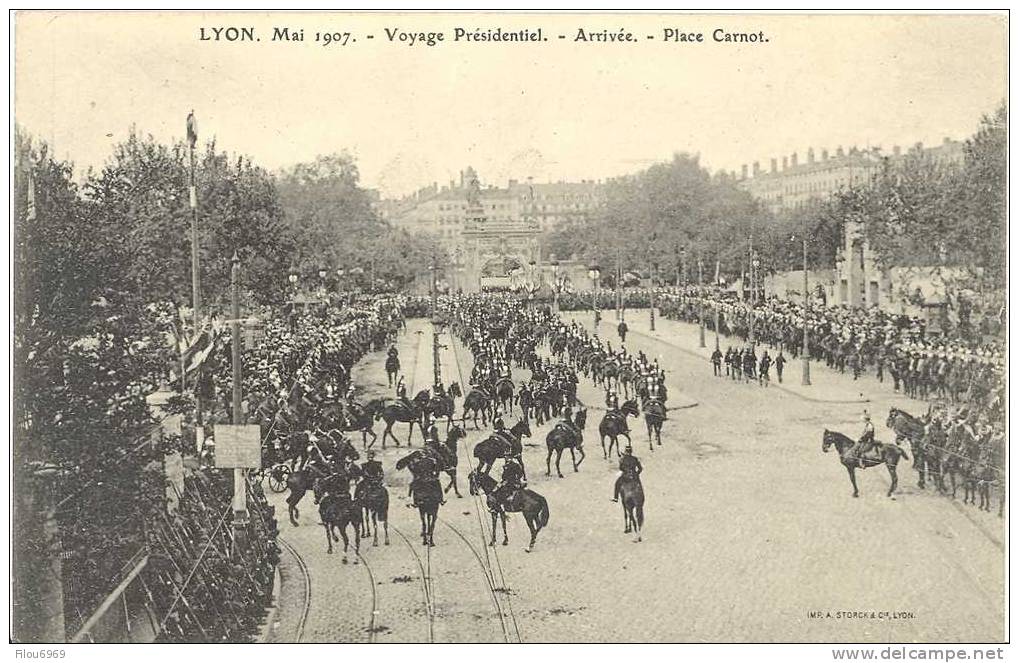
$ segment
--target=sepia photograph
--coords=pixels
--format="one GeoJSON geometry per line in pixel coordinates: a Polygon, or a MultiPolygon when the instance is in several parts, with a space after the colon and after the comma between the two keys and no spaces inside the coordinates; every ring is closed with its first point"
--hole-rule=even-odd
{"type": "Polygon", "coordinates": [[[936,12],[527,10],[185,11],[10,11],[10,621],[11,658],[65,658],[120,643],[110,656],[148,656],[153,644],[288,645],[243,650],[266,660],[313,655],[307,644],[514,644],[669,643],[716,661],[726,645],[757,644],[742,656],[788,653],[772,660],[1005,660],[1008,642],[1008,11],[936,12]]]}

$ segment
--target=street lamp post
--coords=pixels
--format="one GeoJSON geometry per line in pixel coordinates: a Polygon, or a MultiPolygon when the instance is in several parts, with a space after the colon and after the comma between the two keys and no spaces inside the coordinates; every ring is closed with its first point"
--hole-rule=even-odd
{"type": "Polygon", "coordinates": [[[752,349],[756,343],[755,325],[757,290],[758,269],[760,265],[760,261],[756,253],[752,253],[751,262],[751,299],[750,322],[750,342],[752,349]]]}
{"type": "Polygon", "coordinates": [[[617,247],[616,254],[615,279],[616,316],[617,321],[623,319],[622,311],[622,271],[620,251],[617,247]]]}
{"type": "Polygon", "coordinates": [[[297,305],[296,297],[297,293],[297,284],[299,277],[296,267],[292,267],[287,277],[291,287],[291,300],[290,323],[291,331],[292,335],[296,331],[297,305]]]}
{"type": "Polygon", "coordinates": [[[703,301],[704,297],[702,260],[698,257],[698,265],[699,319],[699,347],[705,347],[705,335],[703,301]]]}
{"type": "Polygon", "coordinates": [[[718,295],[714,303],[715,338],[715,349],[720,350],[720,306],[719,301],[721,298],[721,292],[724,281],[720,276],[715,286],[718,288],[718,295]]]}
{"type": "Polygon", "coordinates": [[[656,305],[655,298],[655,288],[656,266],[653,260],[650,265],[650,285],[651,289],[650,294],[650,331],[655,331],[655,309],[656,305]]]}
{"type": "Polygon", "coordinates": [[[598,302],[599,289],[598,286],[600,275],[600,268],[596,263],[589,268],[588,274],[593,282],[594,286],[592,297],[592,304],[594,319],[594,332],[597,333],[598,325],[599,321],[598,302]]]}
{"type": "Polygon", "coordinates": [[[802,351],[802,385],[807,386],[811,385],[809,352],[808,333],[808,319],[809,309],[808,270],[807,235],[805,231],[803,234],[803,328],[802,351]]]}
{"type": "Polygon", "coordinates": [[[550,260],[553,278],[553,309],[558,315],[559,311],[559,291],[560,285],[558,273],[559,267],[559,263],[555,254],[551,254],[550,260]]]}
{"type": "MultiPolygon", "coordinates": [[[[236,250],[232,257],[231,280],[231,315],[232,397],[233,423],[236,427],[246,422],[242,404],[242,384],[240,314],[238,279],[240,260],[236,250]]],[[[234,515],[233,524],[235,545],[242,550],[246,544],[246,531],[248,523],[245,468],[234,468],[234,483],[233,506],[234,515]]]]}

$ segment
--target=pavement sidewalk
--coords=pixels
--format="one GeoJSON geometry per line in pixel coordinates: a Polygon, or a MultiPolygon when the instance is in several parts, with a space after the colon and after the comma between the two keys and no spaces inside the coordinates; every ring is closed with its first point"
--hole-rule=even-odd
{"type": "MultiPolygon", "coordinates": [[[[802,362],[787,355],[782,384],[778,382],[777,371],[772,366],[771,387],[812,402],[853,404],[877,401],[899,400],[913,412],[926,408],[926,404],[893,392],[890,378],[882,384],[870,372],[853,381],[851,373],[841,374],[815,361],[810,364],[811,385],[801,385],[802,362]]],[[[710,357],[715,347],[715,335],[712,330],[705,328],[705,347],[699,347],[698,325],[666,319],[656,315],[656,330],[651,332],[648,310],[630,311],[626,318],[629,334],[637,334],[656,339],[689,354],[702,357],[706,364],[705,370],[710,371],[710,357]]],[[[604,312],[599,331],[602,337],[618,343],[615,316],[610,312],[604,312]]],[[[738,338],[721,335],[718,342],[723,352],[731,345],[735,347],[743,345],[738,338]]],[[[590,328],[594,322],[590,313],[574,313],[566,315],[590,328]]],[[[779,349],[762,343],[759,347],[767,349],[774,359],[779,349]]]]}

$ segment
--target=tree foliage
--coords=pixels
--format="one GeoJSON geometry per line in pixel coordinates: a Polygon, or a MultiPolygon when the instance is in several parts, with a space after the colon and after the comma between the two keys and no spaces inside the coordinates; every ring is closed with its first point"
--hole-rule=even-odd
{"type": "Polygon", "coordinates": [[[343,285],[368,289],[373,266],[376,279],[375,288],[403,287],[426,270],[431,258],[440,254],[434,240],[427,236],[411,236],[407,232],[391,228],[379,218],[374,208],[372,193],[361,187],[358,169],[352,157],[345,153],[317,156],[313,162],[299,164],[282,172],[278,178],[278,188],[288,224],[296,242],[294,264],[305,278],[316,278],[320,269],[326,269],[330,282],[336,279],[336,270],[343,269],[346,273],[343,285]],[[353,277],[349,276],[349,270],[359,268],[361,273],[353,277]]]}

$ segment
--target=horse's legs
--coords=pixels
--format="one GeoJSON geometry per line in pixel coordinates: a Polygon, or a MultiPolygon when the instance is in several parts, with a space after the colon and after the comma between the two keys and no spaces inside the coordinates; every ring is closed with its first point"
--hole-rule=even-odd
{"type": "Polygon", "coordinates": [[[852,466],[847,464],[846,467],[851,483],[853,487],[853,497],[858,497],[859,495],[858,489],[855,476],[855,468],[852,466]]]}
{"type": "Polygon", "coordinates": [[[608,451],[606,450],[605,441],[605,437],[604,435],[600,435],[601,439],[601,443],[603,450],[603,459],[607,460],[608,458],[608,451]]]}
{"type": "MultiPolygon", "coordinates": [[[[408,446],[411,446],[412,434],[413,433],[414,421],[410,421],[409,423],[408,442],[407,440],[408,446]]],[[[422,437],[423,435],[423,430],[422,432],[422,437]]]]}
{"type": "Polygon", "coordinates": [[[505,511],[501,515],[502,528],[504,535],[503,545],[505,546],[509,543],[507,531],[507,517],[505,511]]]}
{"type": "Polygon", "coordinates": [[[346,523],[342,522],[339,525],[340,535],[342,536],[343,544],[344,544],[343,551],[344,555],[342,560],[344,564],[348,563],[347,554],[348,549],[349,545],[349,540],[346,531],[346,523]]]}
{"type": "Polygon", "coordinates": [[[576,468],[580,469],[579,468],[579,465],[582,463],[586,456],[585,452],[584,452],[583,448],[578,446],[576,449],[580,454],[580,459],[576,464],[576,468]]]}
{"type": "Polygon", "coordinates": [[[625,496],[623,497],[622,504],[624,519],[624,533],[631,533],[630,519],[630,515],[625,496]]]}
{"type": "Polygon", "coordinates": [[[887,496],[893,499],[895,499],[893,495],[897,487],[898,480],[896,467],[892,465],[887,465],[888,469],[891,479],[891,485],[888,492],[887,496]]]}
{"type": "Polygon", "coordinates": [[[547,466],[546,476],[550,476],[551,472],[550,468],[551,462],[551,458],[553,453],[553,449],[549,447],[546,460],[546,468],[547,466]]]}
{"type": "Polygon", "coordinates": [[[328,522],[323,524],[326,533],[327,543],[327,554],[333,554],[332,539],[332,534],[330,525],[328,522]]]}
{"type": "Polygon", "coordinates": [[[573,447],[569,448],[571,455],[572,462],[574,469],[576,473],[578,470],[578,466],[577,464],[575,452],[573,447]]]}
{"type": "Polygon", "coordinates": [[[421,534],[423,541],[423,545],[427,545],[428,541],[427,534],[427,518],[425,510],[423,508],[419,510],[419,514],[421,522],[421,534]]]}
{"type": "Polygon", "coordinates": [[[557,473],[559,478],[563,478],[560,467],[561,457],[564,450],[559,446],[556,450],[556,461],[557,473]]]}
{"type": "Polygon", "coordinates": [[[494,509],[491,513],[492,522],[491,525],[491,539],[488,545],[494,547],[495,543],[495,536],[497,525],[498,514],[494,509]]]}

